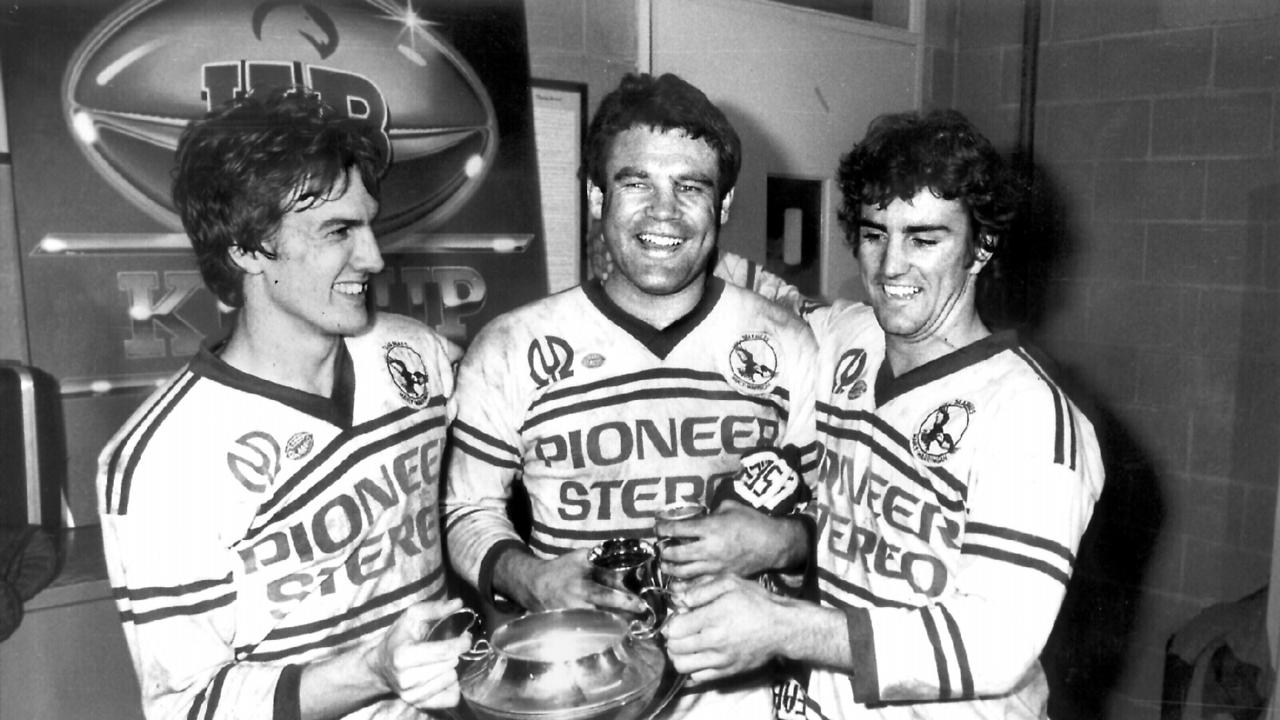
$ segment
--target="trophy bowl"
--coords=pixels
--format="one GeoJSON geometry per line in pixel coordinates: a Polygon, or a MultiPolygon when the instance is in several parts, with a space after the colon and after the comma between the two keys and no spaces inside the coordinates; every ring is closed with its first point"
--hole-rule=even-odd
{"type": "Polygon", "coordinates": [[[532,613],[519,617],[494,630],[488,640],[479,640],[458,669],[462,698],[474,716],[482,720],[634,720],[651,711],[660,687],[671,675],[666,654],[653,627],[610,611],[585,608],[572,608],[532,613]]]}

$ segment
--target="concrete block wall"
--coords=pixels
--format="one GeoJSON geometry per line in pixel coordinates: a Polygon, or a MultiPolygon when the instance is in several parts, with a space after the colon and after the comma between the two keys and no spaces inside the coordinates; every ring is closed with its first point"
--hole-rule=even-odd
{"type": "Polygon", "coordinates": [[[531,77],[585,83],[588,87],[588,111],[592,112],[602,97],[616,87],[626,73],[635,71],[637,62],[637,17],[635,0],[525,0],[531,77]]]}
{"type": "MultiPolygon", "coordinates": [[[[1280,123],[1280,6],[1263,0],[1043,0],[1035,132],[1036,170],[1045,192],[1029,238],[1044,261],[1027,330],[1055,358],[1095,416],[1107,447],[1110,481],[1076,570],[1079,581],[1066,607],[1082,624],[1060,634],[1059,662],[1076,676],[1080,697],[1061,700],[1056,717],[1157,718],[1166,640],[1194,614],[1210,604],[1238,598],[1268,583],[1280,459],[1280,170],[1276,152],[1280,123]]],[[[965,0],[955,11],[954,105],[969,114],[1007,151],[1016,139],[1023,2],[1012,0],[965,0]]]]}

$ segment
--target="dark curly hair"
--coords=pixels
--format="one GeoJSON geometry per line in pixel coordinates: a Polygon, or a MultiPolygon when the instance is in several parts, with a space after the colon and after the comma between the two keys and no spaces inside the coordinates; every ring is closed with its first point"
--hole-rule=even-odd
{"type": "Polygon", "coordinates": [[[205,285],[225,304],[234,308],[243,305],[242,272],[228,254],[232,247],[274,258],[266,244],[275,235],[286,213],[322,203],[345,192],[349,170],[358,169],[369,195],[379,198],[379,180],[387,161],[369,125],[339,115],[315,94],[302,88],[277,88],[236,99],[186,126],[180,138],[171,195],[193,247],[205,285]]]}
{"type": "Polygon", "coordinates": [[[691,138],[705,140],[717,154],[719,177],[717,190],[721,199],[735,186],[741,164],[741,140],[723,112],[712,103],[703,92],[674,74],[664,74],[656,78],[650,75],[633,73],[625,76],[617,88],[604,97],[591,122],[585,140],[583,173],[586,179],[602,190],[606,187],[605,167],[612,142],[617,135],[634,127],[647,127],[658,131],[681,130],[691,138]]]}
{"type": "Polygon", "coordinates": [[[843,198],[837,215],[849,244],[855,248],[863,205],[887,206],[894,199],[908,200],[926,187],[943,200],[959,200],[967,210],[974,232],[969,245],[970,262],[979,249],[994,253],[1009,232],[1019,201],[1019,190],[1008,167],[987,138],[981,134],[963,114],[954,110],[936,110],[924,115],[914,112],[881,115],[870,123],[866,136],[842,157],[836,178],[843,198]]]}

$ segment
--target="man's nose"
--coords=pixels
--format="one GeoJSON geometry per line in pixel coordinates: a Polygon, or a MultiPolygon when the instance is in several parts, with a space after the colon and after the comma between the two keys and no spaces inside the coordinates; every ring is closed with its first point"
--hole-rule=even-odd
{"type": "Polygon", "coordinates": [[[674,217],[677,213],[678,209],[675,194],[672,190],[659,188],[654,190],[650,197],[648,212],[650,216],[656,219],[666,219],[674,217]]]}
{"type": "Polygon", "coordinates": [[[909,265],[905,239],[890,237],[886,242],[881,258],[880,267],[882,274],[887,277],[893,277],[903,274],[909,265]]]}
{"type": "Polygon", "coordinates": [[[358,230],[355,252],[351,264],[356,268],[369,274],[376,274],[382,271],[385,265],[376,237],[370,228],[366,227],[358,230]]]}

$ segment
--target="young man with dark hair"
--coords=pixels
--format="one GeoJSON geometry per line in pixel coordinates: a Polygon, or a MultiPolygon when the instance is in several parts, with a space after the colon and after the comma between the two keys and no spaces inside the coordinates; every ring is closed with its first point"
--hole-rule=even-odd
{"type": "MultiPolygon", "coordinates": [[[[723,114],[697,89],[675,76],[631,75],[601,102],[586,139],[585,172],[590,181],[589,205],[616,264],[608,278],[571,289],[501,316],[483,330],[469,349],[458,378],[459,415],[453,427],[446,520],[450,556],[457,570],[487,598],[508,598],[528,610],[590,606],[637,612],[644,609],[639,599],[591,581],[587,551],[613,537],[653,538],[656,510],[677,500],[720,505],[710,516],[686,522],[682,534],[697,539],[664,552],[667,570],[678,580],[721,571],[745,576],[794,567],[805,558],[805,525],[787,513],[806,488],[795,468],[776,465],[780,493],[765,492],[768,480],[748,484],[758,495],[734,494],[744,458],[760,446],[793,446],[800,466],[813,463],[813,337],[802,321],[761,297],[708,276],[720,225],[727,221],[740,162],[739,138],[723,114]],[[507,515],[507,502],[518,479],[531,499],[532,529],[526,544],[507,515]]],[[[758,677],[693,693],[675,709],[708,717],[771,717],[768,684],[758,677]]]]}
{"type": "MultiPolygon", "coordinates": [[[[724,576],[701,583],[683,595],[692,609],[667,623],[668,648],[676,666],[698,681],[734,674],[778,656],[800,661],[811,669],[806,707],[809,718],[1046,717],[1048,688],[1039,658],[1066,591],[1077,549],[1104,481],[1099,449],[1091,424],[1050,377],[1044,364],[1010,332],[991,333],[976,310],[975,285],[994,254],[1006,244],[1017,197],[1004,163],[989,143],[959,112],[942,111],[923,116],[910,112],[880,117],[841,162],[838,178],[843,197],[840,219],[859,264],[869,304],[840,301],[829,307],[798,303],[820,341],[818,431],[823,450],[818,475],[817,604],[782,598],[724,576]]],[[[720,268],[741,283],[751,274],[749,264],[737,259],[720,268]]],[[[799,296],[766,280],[768,291],[794,302],[799,296]]]]}
{"type": "Polygon", "coordinates": [[[420,711],[454,706],[459,699],[455,664],[469,638],[431,643],[420,640],[433,620],[461,606],[445,599],[437,497],[443,444],[451,411],[452,372],[445,342],[417,321],[368,310],[369,279],[384,267],[372,227],[378,208],[378,179],[386,163],[365,125],[339,117],[303,88],[240,99],[187,126],[179,142],[173,196],[208,288],[238,313],[227,341],[201,352],[136,412],[100,455],[98,490],[107,565],[148,718],[421,718],[420,711]]]}

